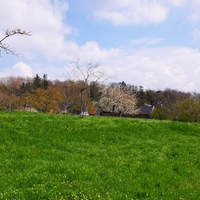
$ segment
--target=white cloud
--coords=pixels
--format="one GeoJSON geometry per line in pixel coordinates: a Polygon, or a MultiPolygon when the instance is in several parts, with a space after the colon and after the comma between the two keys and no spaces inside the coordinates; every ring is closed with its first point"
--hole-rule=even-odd
{"type": "Polygon", "coordinates": [[[187,6],[190,12],[188,19],[194,23],[198,23],[200,20],[200,11],[199,13],[200,7],[200,1],[198,0],[187,0],[187,6]]]}
{"type": "Polygon", "coordinates": [[[97,2],[97,6],[92,2],[89,0],[86,2],[90,2],[93,7],[93,11],[95,19],[100,20],[104,20],[109,21],[116,25],[121,25],[142,24],[156,24],[161,22],[165,20],[167,16],[168,12],[168,8],[160,3],[159,1],[149,1],[133,0],[135,1],[129,0],[124,1],[118,0],[110,0],[109,2],[105,0],[102,0],[100,5],[97,2]]]}
{"type": "Polygon", "coordinates": [[[32,77],[32,68],[27,64],[23,62],[19,62],[17,63],[10,68],[6,68],[0,72],[0,77],[6,77],[15,76],[28,77],[32,77]]]}
{"type": "Polygon", "coordinates": [[[27,64],[23,62],[20,62],[16,64],[12,67],[13,74],[15,74],[17,76],[21,75],[20,76],[28,77],[32,77],[32,68],[27,64]]]}
{"type": "Polygon", "coordinates": [[[124,55],[118,55],[119,59],[115,57],[110,58],[105,66],[108,70],[109,75],[113,73],[118,75],[116,81],[121,81],[123,80],[128,83],[136,85],[142,85],[148,87],[152,89],[160,89],[171,88],[186,91],[200,91],[200,84],[199,80],[200,66],[199,67],[200,59],[200,52],[189,48],[183,48],[168,46],[170,47],[148,48],[142,48],[124,52],[124,55]]]}
{"type": "Polygon", "coordinates": [[[191,21],[196,22],[200,21],[200,1],[198,0],[140,0],[94,0],[96,1],[90,0],[84,0],[84,5],[87,5],[89,7],[89,11],[93,14],[93,17],[97,20],[103,20],[108,21],[116,25],[141,25],[146,24],[148,25],[161,23],[166,20],[171,11],[175,8],[180,9],[185,13],[185,19],[189,19],[191,21]]]}
{"type": "Polygon", "coordinates": [[[153,45],[161,42],[165,39],[161,38],[157,38],[145,37],[144,38],[136,39],[131,41],[132,44],[135,45],[153,45]]]}
{"type": "Polygon", "coordinates": [[[167,0],[167,3],[171,4],[171,5],[180,7],[181,6],[186,5],[184,4],[188,1],[186,0],[167,0]]]}
{"type": "Polygon", "coordinates": [[[84,44],[85,45],[79,46],[75,43],[71,42],[67,42],[66,46],[66,50],[65,52],[66,54],[65,59],[69,61],[74,61],[78,59],[82,61],[83,62],[90,62],[88,61],[100,62],[106,60],[110,57],[117,55],[119,55],[118,54],[120,50],[115,48],[106,49],[102,49],[97,42],[93,41],[89,41],[84,44]]]}

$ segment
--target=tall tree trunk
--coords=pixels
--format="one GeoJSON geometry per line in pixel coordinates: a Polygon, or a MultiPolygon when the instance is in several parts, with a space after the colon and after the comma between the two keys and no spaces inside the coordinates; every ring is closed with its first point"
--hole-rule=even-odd
{"type": "Polygon", "coordinates": [[[83,88],[81,91],[81,99],[80,112],[80,118],[83,118],[84,113],[83,112],[83,103],[84,105],[83,100],[83,90],[84,92],[83,88]]]}
{"type": "Polygon", "coordinates": [[[8,104],[9,108],[8,106],[9,111],[12,111],[12,103],[13,102],[9,101],[9,106],[8,104]]]}

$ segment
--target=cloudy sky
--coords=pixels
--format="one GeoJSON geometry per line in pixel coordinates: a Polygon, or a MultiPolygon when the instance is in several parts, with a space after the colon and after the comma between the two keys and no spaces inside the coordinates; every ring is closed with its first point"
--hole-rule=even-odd
{"type": "Polygon", "coordinates": [[[8,55],[1,51],[0,64],[0,77],[15,76],[31,76],[47,74],[49,79],[66,79],[67,66],[70,62],[79,60],[82,65],[89,62],[99,63],[108,76],[114,76],[111,81],[117,82],[124,81],[127,83],[135,85],[141,85],[151,89],[161,89],[169,88],[183,91],[200,92],[200,0],[5,0],[0,0],[0,39],[4,37],[5,30],[19,28],[32,32],[32,37],[18,36],[6,39],[6,44],[15,49],[19,56],[8,55]]]}

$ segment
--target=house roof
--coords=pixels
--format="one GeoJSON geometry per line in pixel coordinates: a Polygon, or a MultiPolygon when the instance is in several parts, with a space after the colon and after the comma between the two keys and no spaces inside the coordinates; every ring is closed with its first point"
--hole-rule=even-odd
{"type": "Polygon", "coordinates": [[[154,107],[154,106],[146,104],[144,105],[143,105],[140,109],[138,114],[147,115],[149,115],[152,111],[154,107]]]}

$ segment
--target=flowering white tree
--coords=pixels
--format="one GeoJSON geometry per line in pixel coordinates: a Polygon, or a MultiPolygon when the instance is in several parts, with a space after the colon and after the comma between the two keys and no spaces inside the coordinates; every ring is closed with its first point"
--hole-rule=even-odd
{"type": "Polygon", "coordinates": [[[114,116],[115,112],[121,116],[124,114],[128,114],[133,115],[131,114],[136,114],[136,106],[137,100],[135,95],[131,94],[130,94],[122,88],[118,86],[111,86],[109,87],[104,89],[103,94],[98,103],[97,104],[97,105],[102,111],[107,112],[112,112],[114,116]]]}

